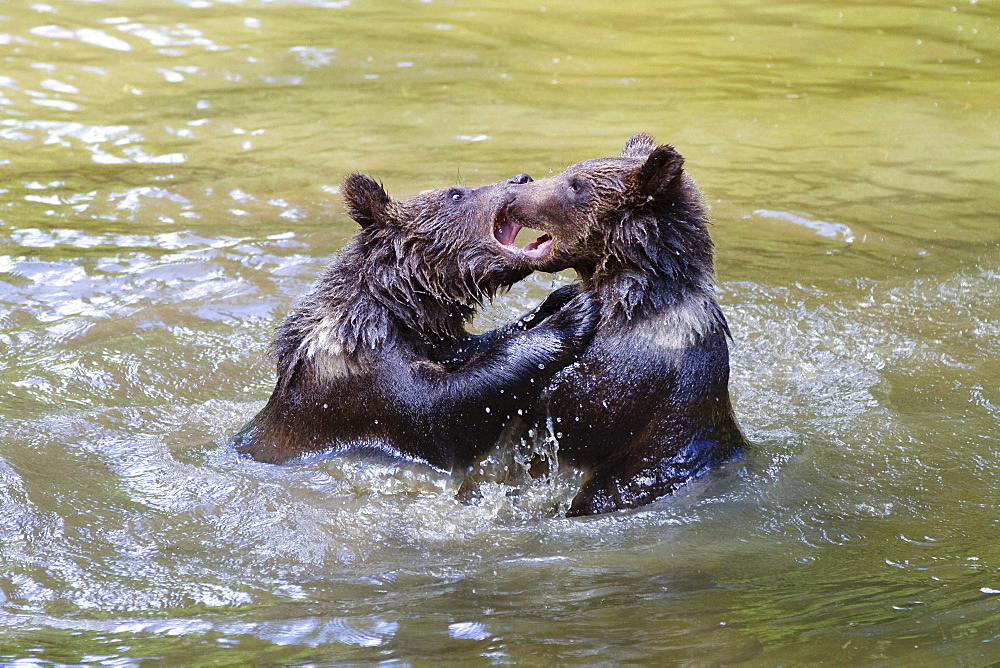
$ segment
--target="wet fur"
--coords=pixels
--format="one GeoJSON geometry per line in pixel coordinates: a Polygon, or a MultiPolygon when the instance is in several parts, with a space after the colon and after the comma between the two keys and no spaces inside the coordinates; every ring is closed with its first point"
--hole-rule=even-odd
{"type": "Polygon", "coordinates": [[[443,471],[470,465],[493,445],[507,420],[536,401],[547,379],[566,365],[589,340],[598,316],[593,296],[548,300],[535,315],[479,338],[467,333],[464,326],[482,300],[526,275],[530,270],[523,260],[504,253],[493,238],[494,219],[508,203],[521,178],[477,188],[451,188],[428,192],[405,202],[395,201],[370,178],[356,174],[345,177],[342,188],[350,215],[363,227],[323,273],[313,289],[282,322],[271,350],[277,361],[277,383],[267,405],[234,437],[237,449],[263,462],[281,463],[310,452],[358,450],[425,462],[443,471]],[[453,352],[448,363],[441,359],[440,349],[453,352]]]}
{"type": "Polygon", "coordinates": [[[640,506],[669,493],[721,462],[746,444],[733,414],[728,388],[729,377],[728,326],[714,295],[712,242],[708,232],[708,217],[697,187],[683,171],[683,159],[671,146],[658,146],[650,135],[640,134],[629,140],[620,156],[582,162],[551,178],[526,184],[508,212],[517,219],[553,231],[557,244],[548,260],[537,268],[553,271],[573,267],[580,273],[582,290],[596,295],[602,303],[599,331],[579,362],[555,374],[530,420],[537,432],[552,424],[559,444],[559,459],[586,470],[587,478],[571,504],[569,515],[587,515],[640,506]]]}

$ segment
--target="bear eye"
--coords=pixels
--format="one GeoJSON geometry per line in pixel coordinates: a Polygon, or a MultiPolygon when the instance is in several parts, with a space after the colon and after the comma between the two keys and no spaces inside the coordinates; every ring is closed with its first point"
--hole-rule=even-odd
{"type": "Polygon", "coordinates": [[[569,188],[575,193],[579,192],[581,188],[581,183],[576,179],[572,179],[569,184],[569,188]]]}
{"type": "Polygon", "coordinates": [[[462,192],[457,190],[454,190],[449,193],[448,197],[454,202],[457,202],[462,200],[464,196],[462,192]]]}

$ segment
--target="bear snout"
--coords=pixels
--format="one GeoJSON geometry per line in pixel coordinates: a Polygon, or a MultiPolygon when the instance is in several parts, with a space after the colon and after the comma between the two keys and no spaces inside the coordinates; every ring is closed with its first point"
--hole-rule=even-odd
{"type": "Polygon", "coordinates": [[[509,179],[508,183],[516,185],[524,184],[533,181],[532,177],[526,173],[522,173],[513,177],[509,179]]]}

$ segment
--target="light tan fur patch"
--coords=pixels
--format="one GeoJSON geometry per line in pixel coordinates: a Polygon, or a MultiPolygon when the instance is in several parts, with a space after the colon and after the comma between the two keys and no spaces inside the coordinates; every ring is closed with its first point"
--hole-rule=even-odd
{"type": "Polygon", "coordinates": [[[305,359],[309,361],[318,375],[324,378],[335,378],[346,377],[359,373],[360,368],[356,360],[345,352],[340,340],[335,334],[338,322],[335,316],[327,316],[316,327],[302,343],[300,348],[304,353],[305,359]]]}
{"type": "Polygon", "coordinates": [[[718,308],[709,296],[697,296],[686,299],[676,306],[654,315],[641,324],[635,329],[635,333],[660,346],[667,348],[684,348],[694,345],[717,324],[718,308]]]}

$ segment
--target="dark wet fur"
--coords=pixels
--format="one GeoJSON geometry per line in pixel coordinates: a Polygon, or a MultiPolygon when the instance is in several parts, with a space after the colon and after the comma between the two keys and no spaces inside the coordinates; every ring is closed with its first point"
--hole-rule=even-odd
{"type": "Polygon", "coordinates": [[[535,403],[545,382],[572,360],[593,335],[598,307],[592,296],[549,302],[539,312],[500,330],[478,337],[467,334],[464,326],[480,302],[528,274],[530,269],[522,259],[503,254],[492,236],[495,217],[506,206],[519,179],[476,188],[448,188],[425,193],[403,203],[392,199],[377,182],[355,173],[344,179],[342,188],[351,216],[363,227],[327,268],[312,290],[282,322],[272,349],[277,362],[277,385],[265,408],[235,436],[236,448],[260,461],[279,463],[313,451],[368,451],[425,462],[443,471],[469,465],[491,448],[511,416],[535,403]],[[441,350],[450,352],[451,362],[442,361],[441,350]]]}
{"type": "Polygon", "coordinates": [[[570,506],[569,515],[587,515],[640,506],[669,493],[731,456],[746,444],[733,413],[728,388],[729,375],[728,326],[713,294],[713,244],[708,232],[708,217],[697,187],[683,171],[683,159],[671,146],[658,146],[650,135],[640,134],[629,140],[620,156],[582,162],[551,178],[524,185],[509,210],[511,217],[552,231],[557,243],[547,262],[537,268],[554,271],[573,266],[580,273],[583,293],[593,292],[602,302],[601,321],[593,341],[580,361],[554,375],[531,419],[535,432],[543,432],[549,419],[559,441],[559,459],[587,470],[587,478],[570,506]]]}

